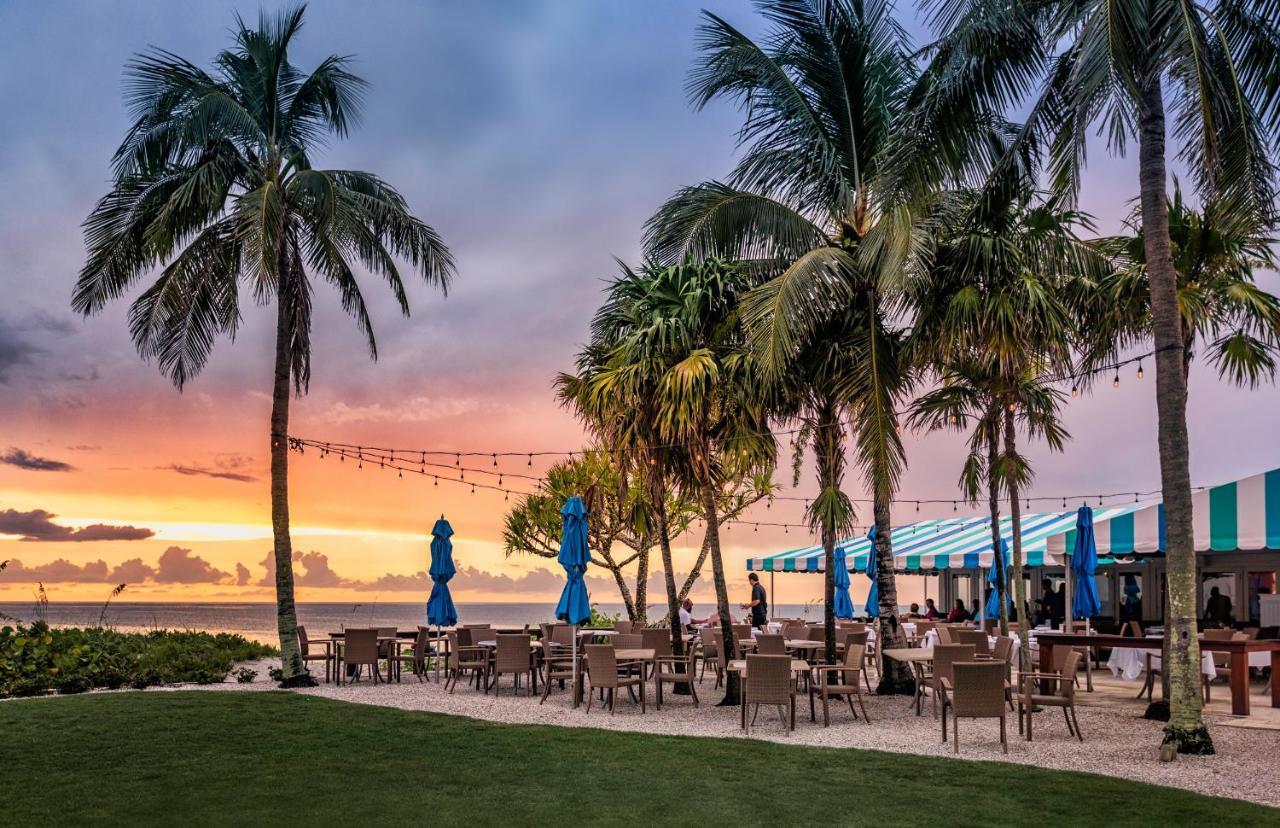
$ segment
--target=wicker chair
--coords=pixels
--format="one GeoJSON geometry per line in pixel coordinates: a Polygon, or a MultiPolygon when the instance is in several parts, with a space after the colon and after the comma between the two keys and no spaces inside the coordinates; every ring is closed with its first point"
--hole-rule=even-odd
{"type": "MultiPolygon", "coordinates": [[[[819,684],[810,684],[810,697],[817,690],[821,698],[824,716],[824,727],[829,727],[829,696],[843,694],[855,719],[859,718],[854,706],[854,697],[857,697],[858,707],[862,709],[862,717],[869,723],[869,717],[866,712],[859,684],[859,675],[865,676],[865,644],[850,644],[845,649],[843,664],[833,665],[819,665],[815,667],[819,678],[819,684]]],[[[861,633],[849,633],[848,636],[866,635],[865,631],[861,633]]]]}
{"type": "Polygon", "coordinates": [[[617,633],[632,633],[634,630],[634,622],[630,621],[618,621],[614,623],[614,628],[617,633]]]}
{"type": "Polygon", "coordinates": [[[975,653],[973,644],[956,644],[944,645],[940,644],[933,649],[933,671],[930,681],[932,693],[932,707],[935,718],[937,717],[938,703],[941,699],[945,708],[946,697],[952,678],[952,666],[958,662],[973,662],[975,653]]]}
{"type": "MultiPolygon", "coordinates": [[[[544,649],[543,664],[544,669],[543,684],[543,693],[539,704],[544,703],[549,695],[554,684],[559,684],[563,686],[566,682],[572,682],[575,674],[574,655],[570,648],[561,648],[557,647],[548,652],[544,649]]],[[[580,650],[577,654],[577,668],[576,673],[580,685],[583,679],[584,671],[583,654],[580,650]]],[[[580,686],[572,689],[576,693],[580,692],[580,686]]]]}
{"type": "Polygon", "coordinates": [[[845,631],[837,634],[840,638],[838,649],[846,652],[851,647],[862,647],[864,664],[861,672],[869,693],[871,691],[871,687],[867,661],[873,657],[869,644],[869,631],[864,629],[860,631],[845,631]]]}
{"type": "Polygon", "coordinates": [[[642,633],[626,633],[624,634],[618,634],[611,637],[611,645],[619,649],[639,649],[644,648],[644,641],[642,633]]]}
{"type": "Polygon", "coordinates": [[[788,736],[795,726],[796,683],[791,670],[791,660],[789,656],[749,654],[746,658],[747,670],[743,690],[743,703],[753,707],[751,718],[744,720],[745,730],[749,736],[761,704],[777,706],[788,736]],[[788,720],[787,715],[788,707],[790,715],[788,720]]]}
{"type": "Polygon", "coordinates": [[[306,662],[320,661],[324,662],[326,684],[331,680],[335,658],[332,641],[313,642],[309,640],[305,626],[299,625],[297,629],[300,656],[305,666],[306,662]],[[323,650],[320,652],[310,652],[313,644],[323,650]]]}
{"type": "MultiPolygon", "coordinates": [[[[1229,684],[1232,676],[1231,661],[1230,653],[1222,652],[1212,652],[1212,657],[1215,667],[1215,680],[1222,677],[1229,684]]],[[[1248,640],[1247,634],[1229,629],[1207,629],[1202,632],[1206,641],[1248,640]]],[[[1209,687],[1212,681],[1205,681],[1205,700],[1209,701],[1210,694],[1209,687]]]]}
{"type": "Polygon", "coordinates": [[[942,624],[938,624],[935,628],[938,644],[945,645],[956,643],[953,639],[953,629],[950,625],[942,624]]]}
{"type": "Polygon", "coordinates": [[[784,636],[780,634],[760,634],[755,637],[756,650],[759,654],[772,655],[784,655],[787,654],[784,636]]]}
{"type": "Polygon", "coordinates": [[[1083,742],[1075,707],[1075,683],[1072,678],[1078,670],[1082,654],[1077,650],[1071,648],[1062,663],[1062,669],[1051,673],[1021,673],[1022,689],[1018,702],[1019,732],[1023,732],[1023,722],[1025,716],[1025,731],[1027,740],[1032,741],[1033,711],[1038,707],[1058,707],[1062,709],[1069,733],[1083,742]],[[1037,692],[1037,681],[1044,684],[1037,692]]]}
{"type": "Polygon", "coordinates": [[[500,678],[503,674],[513,674],[513,695],[518,693],[521,677],[527,674],[530,682],[529,695],[533,695],[537,685],[537,673],[528,635],[522,634],[498,634],[496,641],[497,645],[491,670],[493,688],[496,697],[500,678]]]}
{"type": "Polygon", "coordinates": [[[448,644],[452,656],[446,686],[451,694],[456,690],[456,686],[465,673],[476,680],[478,686],[483,687],[487,694],[489,670],[491,661],[489,653],[486,648],[473,645],[472,630],[463,628],[448,633],[448,644]]]}
{"type": "Polygon", "coordinates": [[[345,632],[344,640],[339,649],[339,680],[345,667],[356,667],[352,679],[358,682],[365,666],[369,666],[375,684],[383,680],[377,664],[382,657],[378,642],[379,631],[375,629],[348,628],[345,632]]]}
{"type": "Polygon", "coordinates": [[[792,621],[784,624],[783,629],[783,634],[786,639],[805,639],[807,636],[807,626],[802,622],[792,621]]]}
{"type": "Polygon", "coordinates": [[[981,630],[958,629],[951,632],[952,638],[957,644],[970,644],[974,645],[976,657],[985,657],[991,655],[990,644],[988,634],[981,630]]]}
{"type": "Polygon", "coordinates": [[[431,651],[431,630],[427,627],[419,626],[409,652],[397,648],[394,658],[397,665],[396,676],[400,676],[400,666],[406,663],[410,665],[411,671],[418,679],[420,683],[424,680],[424,675],[426,671],[426,657],[431,651]]]}
{"type": "Polygon", "coordinates": [[[1000,740],[1004,754],[1008,752],[1006,716],[1006,681],[1004,665],[993,662],[958,662],[951,665],[951,692],[943,699],[942,720],[943,743],[947,742],[947,713],[949,709],[953,715],[953,730],[954,752],[959,754],[959,718],[998,718],[1000,722],[1000,740]]]}
{"type": "MultiPolygon", "coordinates": [[[[669,633],[663,640],[661,645],[653,647],[655,651],[655,660],[651,677],[655,682],[657,706],[660,710],[664,700],[663,684],[683,685],[689,688],[695,707],[700,705],[693,679],[696,675],[696,662],[695,647],[691,644],[685,647],[682,656],[673,655],[673,643],[669,633]]],[[[660,630],[665,633],[670,631],[660,630]]]]}
{"type": "Polygon", "coordinates": [[[727,663],[724,651],[721,631],[704,630],[701,637],[701,649],[702,669],[699,681],[704,679],[708,663],[712,666],[715,681],[713,689],[718,688],[723,684],[727,663]]]}
{"type": "MultiPolygon", "coordinates": [[[[641,662],[617,660],[615,648],[611,645],[586,645],[586,653],[589,680],[592,690],[607,691],[607,701],[611,715],[615,712],[616,690],[624,688],[639,688],[640,693],[639,700],[642,715],[646,710],[645,677],[641,662]]],[[[586,713],[590,712],[593,693],[588,695],[586,713]]]]}

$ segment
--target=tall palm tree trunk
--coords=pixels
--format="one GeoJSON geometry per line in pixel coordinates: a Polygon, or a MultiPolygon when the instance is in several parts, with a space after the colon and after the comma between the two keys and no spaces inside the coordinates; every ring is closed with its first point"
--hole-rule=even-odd
{"type": "Polygon", "coordinates": [[[634,602],[630,614],[633,621],[642,624],[647,624],[647,583],[649,575],[649,549],[643,549],[638,554],[635,588],[634,593],[634,602]]]}
{"type": "MultiPolygon", "coordinates": [[[[1004,416],[1004,431],[1007,483],[1010,505],[1012,545],[1011,556],[1011,575],[1013,582],[1015,605],[1019,609],[1021,622],[1018,627],[1020,644],[1019,651],[1020,671],[1032,672],[1029,638],[1030,620],[1026,618],[1026,586],[1023,576],[1022,540],[1020,523],[1021,511],[1019,500],[1019,483],[1021,463],[1016,450],[1016,430],[1015,413],[1006,409],[1004,416]]],[[[1005,602],[1002,601],[1002,618],[1006,611],[1005,602]]]]}
{"type": "Polygon", "coordinates": [[[999,441],[996,423],[991,423],[988,428],[987,439],[988,454],[987,461],[987,476],[993,557],[993,565],[996,569],[996,580],[1002,590],[1002,599],[999,603],[999,628],[1002,636],[1007,636],[1009,619],[1007,608],[1008,582],[1001,550],[999,482],[999,441]]]}
{"type": "Polygon", "coordinates": [[[1183,367],[1183,348],[1167,207],[1165,146],[1166,128],[1163,97],[1159,76],[1148,78],[1139,93],[1139,167],[1144,246],[1150,288],[1155,350],[1159,453],[1166,526],[1166,558],[1170,615],[1165,620],[1165,642],[1164,671],[1169,681],[1169,720],[1164,732],[1164,745],[1172,745],[1174,750],[1162,750],[1162,758],[1171,759],[1175,752],[1195,754],[1214,753],[1212,740],[1202,718],[1198,637],[1195,592],[1196,566],[1193,529],[1188,429],[1186,419],[1187,388],[1183,367]]]}
{"type": "Polygon", "coordinates": [[[675,581],[667,515],[664,502],[655,505],[655,515],[657,520],[659,541],[664,571],[664,577],[668,602],[668,611],[672,636],[673,653],[678,656],[683,654],[683,641],[679,625],[679,601],[675,581]]]}
{"type": "MultiPolygon", "coordinates": [[[[703,497],[704,517],[707,524],[706,533],[713,570],[713,580],[721,628],[726,654],[736,653],[731,620],[727,586],[719,539],[716,500],[716,493],[713,487],[709,485],[703,487],[703,497]]],[[[735,705],[739,703],[740,695],[739,675],[730,671],[726,678],[726,694],[720,705],[735,705]]]]}
{"type": "Polygon", "coordinates": [[[907,646],[905,635],[897,617],[898,604],[891,535],[892,529],[890,504],[891,498],[877,491],[874,497],[873,509],[876,537],[871,552],[877,556],[877,581],[879,608],[878,643],[880,654],[880,680],[876,692],[880,694],[915,694],[915,681],[907,664],[886,657],[883,652],[888,649],[901,649],[907,646]]]}
{"type": "Polygon", "coordinates": [[[824,506],[819,516],[821,539],[824,551],[824,595],[825,661],[829,664],[836,664],[836,649],[834,604],[835,594],[835,551],[838,515],[834,511],[838,498],[843,457],[842,427],[838,419],[838,408],[831,399],[823,401],[815,436],[816,458],[819,488],[824,506]]]}
{"type": "Polygon", "coordinates": [[[308,681],[298,644],[288,496],[288,438],[292,364],[290,302],[286,295],[288,282],[282,267],[280,278],[282,287],[277,296],[277,329],[270,428],[271,484],[271,505],[274,546],[278,635],[285,686],[298,686],[315,683],[308,681]]]}

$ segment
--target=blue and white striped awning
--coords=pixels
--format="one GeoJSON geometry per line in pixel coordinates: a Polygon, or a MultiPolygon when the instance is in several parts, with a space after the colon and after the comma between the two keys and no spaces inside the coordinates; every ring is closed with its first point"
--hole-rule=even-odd
{"type": "MultiPolygon", "coordinates": [[[[902,572],[927,572],[936,570],[989,568],[993,562],[990,516],[926,520],[893,528],[891,536],[896,570],[902,572]]],[[[1024,564],[1033,567],[1062,565],[1062,555],[1047,552],[1046,541],[1049,537],[1062,534],[1075,527],[1076,510],[1059,513],[1027,513],[1020,516],[1024,564]]],[[[747,559],[747,569],[754,571],[787,572],[824,572],[824,550],[819,544],[773,555],[747,559]]],[[[845,550],[850,571],[864,571],[871,543],[864,537],[842,540],[838,545],[845,550]]],[[[1132,512],[1134,506],[1100,508],[1094,509],[1095,523],[1132,512]]],[[[1006,516],[1000,520],[1000,535],[1012,547],[1012,519],[1006,516]]]]}

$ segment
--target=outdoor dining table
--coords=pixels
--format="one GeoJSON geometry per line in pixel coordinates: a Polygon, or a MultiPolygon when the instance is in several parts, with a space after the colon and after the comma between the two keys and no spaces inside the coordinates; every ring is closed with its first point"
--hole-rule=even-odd
{"type": "MultiPolygon", "coordinates": [[[[397,649],[392,658],[388,659],[388,679],[392,678],[390,672],[394,669],[398,678],[400,666],[398,658],[399,654],[399,647],[405,638],[412,640],[416,638],[416,631],[397,631],[395,636],[377,635],[377,641],[379,645],[387,644],[397,649]]],[[[345,632],[328,632],[334,651],[335,661],[340,663],[342,661],[341,652],[345,642],[345,632]]],[[[354,675],[354,670],[348,665],[345,673],[349,676],[354,675]]]]}
{"type": "MultiPolygon", "coordinates": [[[[747,659],[736,659],[728,662],[726,669],[731,672],[739,673],[744,682],[747,676],[747,659]]],[[[796,674],[797,678],[801,675],[809,675],[812,668],[808,662],[800,659],[792,659],[790,665],[792,673],[796,674]]],[[[740,693],[740,707],[741,725],[745,730],[746,724],[747,697],[746,699],[745,686],[740,693]]],[[[816,721],[816,716],[812,694],[810,694],[811,712],[811,721],[816,721]]]]}
{"type": "MultiPolygon", "coordinates": [[[[912,668],[917,684],[922,683],[924,666],[933,662],[933,646],[923,646],[908,648],[891,648],[883,651],[884,657],[906,664],[912,668]]],[[[917,717],[922,714],[922,694],[918,691],[907,708],[915,707],[917,717]]]]}
{"type": "MultiPolygon", "coordinates": [[[[1201,637],[1199,644],[1201,651],[1206,653],[1223,652],[1230,653],[1232,713],[1237,716],[1248,716],[1250,711],[1249,676],[1250,653],[1268,653],[1273,677],[1280,669],[1280,640],[1208,640],[1201,637]]],[[[1054,646],[1082,647],[1093,646],[1115,648],[1151,649],[1153,639],[1109,634],[1082,634],[1051,632],[1038,632],[1037,637],[1040,647],[1040,667],[1042,672],[1052,670],[1054,646]]],[[[1280,681],[1273,680],[1271,686],[1271,707],[1280,709],[1280,681]]]]}

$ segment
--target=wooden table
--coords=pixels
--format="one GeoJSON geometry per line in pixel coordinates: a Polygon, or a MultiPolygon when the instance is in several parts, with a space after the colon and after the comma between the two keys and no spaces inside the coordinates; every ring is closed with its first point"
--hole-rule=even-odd
{"type": "MultiPolygon", "coordinates": [[[[1198,641],[1201,651],[1230,653],[1232,711],[1233,715],[1246,716],[1250,714],[1249,673],[1249,653],[1270,651],[1272,676],[1271,691],[1271,707],[1280,709],[1280,682],[1274,678],[1280,670],[1280,640],[1208,640],[1202,637],[1198,641]]],[[[1162,639],[1133,637],[1108,634],[1088,634],[1049,632],[1036,632],[1036,639],[1039,645],[1041,672],[1052,672],[1055,646],[1078,647],[1121,647],[1151,649],[1162,644],[1162,639]]]]}
{"type": "Polygon", "coordinates": [[[915,707],[917,717],[922,714],[923,685],[922,678],[924,665],[933,662],[933,647],[923,647],[911,648],[891,648],[883,651],[883,656],[908,665],[912,668],[917,686],[917,690],[908,708],[915,707]]]}
{"type": "MultiPolygon", "coordinates": [[[[385,644],[396,650],[394,656],[388,658],[388,682],[391,678],[394,669],[397,680],[399,679],[399,650],[398,645],[401,638],[406,637],[416,639],[416,631],[406,633],[398,631],[395,636],[387,636],[381,635],[377,636],[377,643],[381,645],[385,644]]],[[[334,671],[337,676],[336,683],[341,683],[338,666],[342,661],[342,651],[345,641],[345,632],[329,632],[330,642],[334,650],[334,671]]],[[[346,672],[348,676],[354,675],[349,665],[346,672]]],[[[388,649],[389,655],[392,649],[388,649]]]]}

